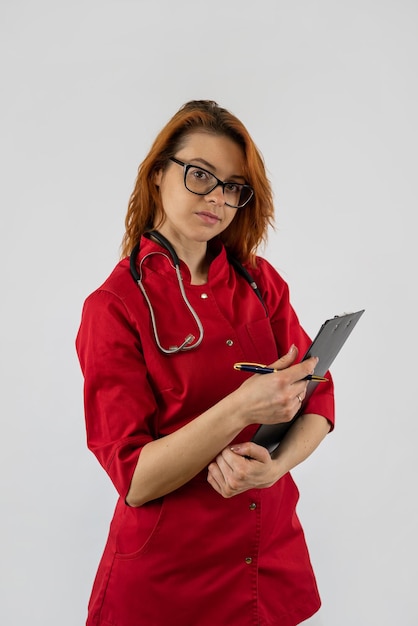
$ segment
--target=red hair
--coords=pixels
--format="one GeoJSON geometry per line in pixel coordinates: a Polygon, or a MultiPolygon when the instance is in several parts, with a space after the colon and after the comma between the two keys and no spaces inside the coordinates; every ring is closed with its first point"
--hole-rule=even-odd
{"type": "Polygon", "coordinates": [[[152,229],[157,215],[162,211],[159,191],[154,181],[154,174],[165,167],[170,159],[181,147],[186,136],[197,131],[226,136],[232,139],[242,148],[244,156],[244,173],[246,180],[254,189],[254,196],[244,208],[239,210],[228,228],[219,236],[228,251],[240,261],[254,264],[256,249],[266,239],[268,226],[273,224],[274,211],[271,186],[267,178],[263,158],[242,122],[228,111],[210,100],[190,101],[182,106],[157,136],[147,156],[139,167],[135,186],[129,201],[125,224],[125,232],[121,247],[122,256],[127,256],[144,232],[152,229]]]}

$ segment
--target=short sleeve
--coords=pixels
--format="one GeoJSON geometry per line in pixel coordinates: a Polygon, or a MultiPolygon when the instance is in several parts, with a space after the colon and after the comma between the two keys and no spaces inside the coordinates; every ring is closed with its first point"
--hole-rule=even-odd
{"type": "Polygon", "coordinates": [[[125,498],[128,492],[132,478],[142,447],[155,438],[154,426],[157,410],[155,399],[148,382],[139,335],[122,300],[112,293],[104,290],[98,290],[89,296],[84,304],[81,322],[76,341],[76,347],[84,379],[84,398],[87,440],[88,447],[96,456],[110,477],[120,495],[125,498]]]}

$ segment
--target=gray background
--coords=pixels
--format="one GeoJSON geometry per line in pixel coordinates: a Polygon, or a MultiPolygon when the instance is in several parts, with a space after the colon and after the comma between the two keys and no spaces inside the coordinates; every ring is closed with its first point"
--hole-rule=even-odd
{"type": "Polygon", "coordinates": [[[365,314],[333,367],[337,402],[337,428],[316,453],[294,473],[302,494],[299,506],[324,605],[308,626],[415,626],[418,622],[416,595],[417,574],[416,401],[417,304],[415,215],[417,208],[417,28],[418,6],[415,0],[331,0],[93,1],[2,0],[0,4],[1,328],[1,553],[0,622],[6,626],[76,626],[84,623],[87,601],[115,501],[115,491],[85,444],[81,376],[73,347],[83,300],[106,277],[117,261],[127,203],[138,167],[156,133],[185,101],[196,98],[213,98],[243,119],[264,155],[276,197],[277,225],[264,252],[290,284],[292,299],[304,326],[312,336],[328,316],[366,307],[365,314]]]}

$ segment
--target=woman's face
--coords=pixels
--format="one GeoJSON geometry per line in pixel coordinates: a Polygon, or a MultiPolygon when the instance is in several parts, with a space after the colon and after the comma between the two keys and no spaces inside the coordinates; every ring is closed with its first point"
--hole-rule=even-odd
{"type": "MultiPolygon", "coordinates": [[[[154,226],[175,245],[206,244],[209,240],[223,232],[230,224],[239,210],[226,205],[222,187],[218,186],[205,196],[197,195],[187,190],[184,184],[184,170],[181,165],[170,161],[166,168],[156,173],[155,182],[159,186],[164,216],[161,224],[161,216],[157,216],[154,226]]],[[[245,183],[244,172],[244,156],[242,148],[229,137],[201,132],[195,132],[186,136],[182,145],[173,157],[187,164],[192,164],[211,172],[221,181],[228,182],[245,183]]]]}

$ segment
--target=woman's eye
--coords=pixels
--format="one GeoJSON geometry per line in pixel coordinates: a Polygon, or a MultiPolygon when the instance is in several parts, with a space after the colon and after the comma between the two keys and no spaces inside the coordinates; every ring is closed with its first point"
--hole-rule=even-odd
{"type": "Polygon", "coordinates": [[[241,185],[234,183],[228,183],[225,185],[225,189],[230,192],[236,193],[240,190],[241,186],[241,185]]]}
{"type": "Polygon", "coordinates": [[[199,180],[206,180],[209,176],[209,175],[206,171],[198,169],[193,169],[191,172],[193,177],[199,180]]]}

